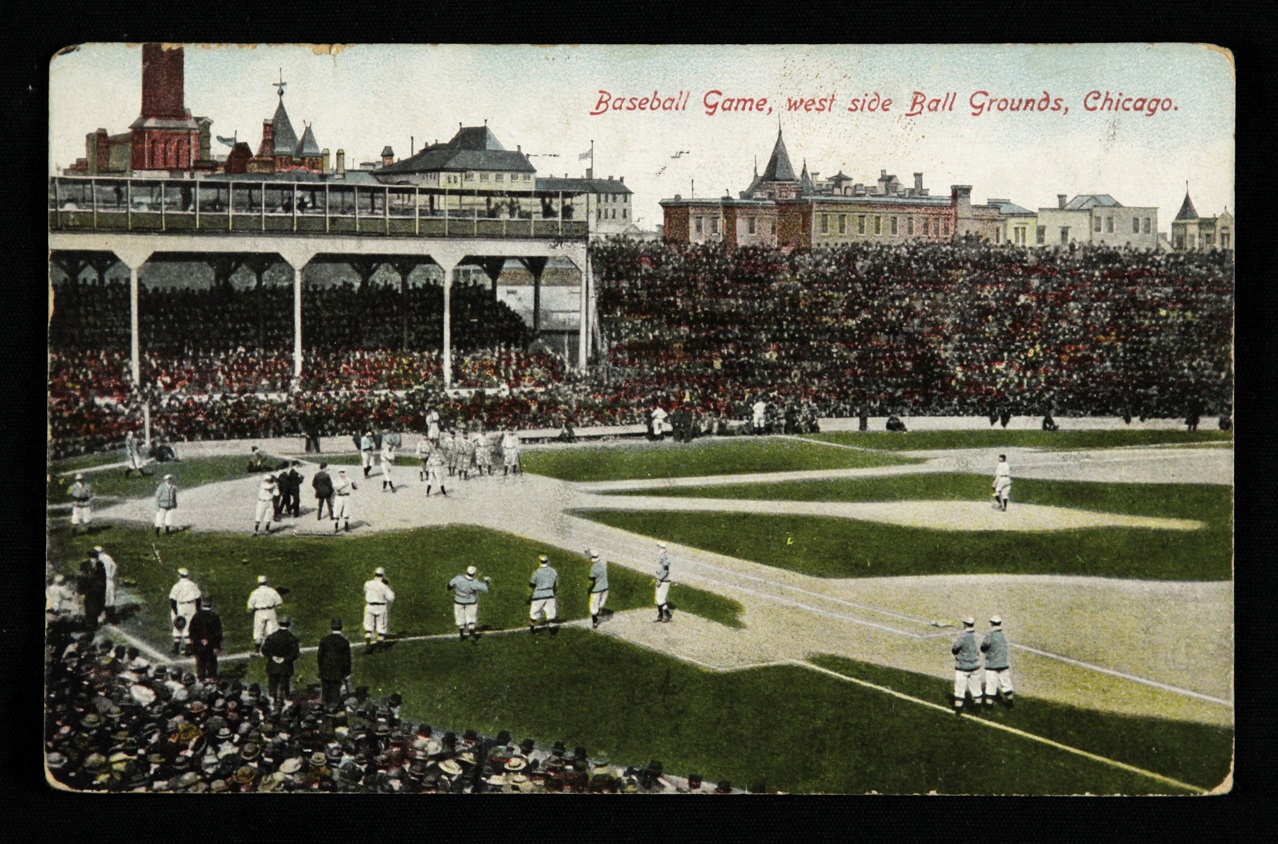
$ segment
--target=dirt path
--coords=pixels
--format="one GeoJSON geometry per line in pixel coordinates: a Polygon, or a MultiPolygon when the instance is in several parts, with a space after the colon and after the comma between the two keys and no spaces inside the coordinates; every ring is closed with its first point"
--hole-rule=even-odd
{"type": "MultiPolygon", "coordinates": [[[[933,626],[970,614],[982,620],[1001,612],[1014,647],[1016,682],[1024,694],[1111,712],[1232,724],[1233,583],[1169,583],[1073,577],[1010,576],[950,576],[856,579],[817,578],[674,544],[675,581],[722,594],[743,604],[744,629],[732,629],[679,612],[674,624],[654,624],[642,613],[621,613],[599,630],[713,670],[733,670],[829,653],[946,678],[953,677],[949,646],[955,630],[933,626]]],[[[1190,530],[1194,523],[1014,504],[1008,513],[994,512],[986,502],[875,502],[850,504],[600,496],[593,491],[614,485],[568,483],[538,476],[486,477],[450,484],[448,496],[426,495],[415,468],[399,467],[396,493],[383,492],[377,469],[353,497],[356,533],[452,523],[472,524],[515,533],[575,552],[598,547],[613,564],[649,573],[656,558],[655,540],[569,515],[566,510],[627,507],[662,510],[707,509],[765,513],[793,511],[953,529],[1050,530],[1106,524],[1132,524],[1190,530]]],[[[248,477],[181,492],[176,522],[198,531],[251,532],[258,478],[248,477]]],[[[1021,476],[1096,472],[1108,480],[1129,480],[1159,448],[1104,451],[1104,461],[1064,462],[1025,450],[1008,454],[1014,468],[1021,476]]],[[[1167,465],[1201,478],[1233,474],[1230,449],[1181,449],[1167,465]]],[[[304,512],[262,541],[288,541],[289,535],[332,534],[331,523],[316,521],[312,500],[304,493],[304,512]]],[[[150,521],[154,508],[148,497],[102,509],[100,518],[150,521]]],[[[953,466],[972,457],[966,452],[928,453],[930,466],[953,466]]],[[[851,471],[861,474],[893,474],[913,466],[851,471]]],[[[680,483],[723,483],[719,478],[681,479],[680,483]]],[[[310,463],[301,469],[308,478],[317,468],[310,463]]]]}

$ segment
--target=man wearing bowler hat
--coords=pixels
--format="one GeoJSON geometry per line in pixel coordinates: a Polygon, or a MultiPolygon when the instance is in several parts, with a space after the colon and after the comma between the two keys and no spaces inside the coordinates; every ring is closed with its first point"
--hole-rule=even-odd
{"type": "Polygon", "coordinates": [[[317,653],[318,670],[321,682],[322,698],[325,705],[331,709],[335,709],[341,706],[343,686],[347,684],[352,670],[351,645],[342,632],[343,626],[342,619],[336,617],[331,620],[331,632],[319,641],[317,653]]]}
{"type": "Polygon", "coordinates": [[[295,663],[300,655],[299,639],[291,632],[291,619],[287,616],[279,620],[280,627],[266,639],[262,646],[261,652],[266,659],[266,669],[269,680],[269,693],[276,713],[281,710],[290,691],[290,682],[294,672],[295,663]]]}
{"type": "Polygon", "coordinates": [[[191,651],[195,660],[196,678],[202,681],[207,680],[216,681],[218,672],[217,656],[221,653],[223,641],[223,632],[221,618],[213,609],[213,603],[211,597],[205,596],[201,600],[201,608],[190,620],[187,627],[191,651]]]}

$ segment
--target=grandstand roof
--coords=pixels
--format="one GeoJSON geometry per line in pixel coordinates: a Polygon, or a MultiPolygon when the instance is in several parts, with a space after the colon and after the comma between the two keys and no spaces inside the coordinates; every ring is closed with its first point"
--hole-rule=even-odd
{"type": "Polygon", "coordinates": [[[1176,221],[1189,220],[1198,218],[1198,214],[1194,206],[1187,190],[1184,200],[1180,209],[1175,218],[1176,221]]]}
{"type": "Polygon", "coordinates": [[[629,194],[634,193],[622,181],[610,178],[594,178],[542,177],[537,179],[537,187],[539,191],[556,191],[561,190],[567,192],[605,194],[629,194]]]}
{"type": "Polygon", "coordinates": [[[797,180],[784,143],[781,130],[779,127],[776,143],[760,180],[764,182],[773,181],[786,181],[793,182],[797,180]]]}
{"type": "Polygon", "coordinates": [[[1122,205],[1110,195],[1102,194],[1092,194],[1088,195],[1077,195],[1065,205],[1065,210],[1084,210],[1096,207],[1122,207],[1122,205]]]}
{"type": "Polygon", "coordinates": [[[445,171],[457,171],[478,170],[536,173],[536,169],[521,151],[512,152],[505,149],[486,126],[478,127],[462,127],[452,139],[446,143],[429,145],[410,157],[378,169],[377,174],[390,175],[445,171]]]}

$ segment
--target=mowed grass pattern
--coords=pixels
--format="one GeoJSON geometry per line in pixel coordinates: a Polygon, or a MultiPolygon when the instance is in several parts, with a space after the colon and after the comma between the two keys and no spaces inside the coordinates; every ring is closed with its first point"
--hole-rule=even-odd
{"type": "MultiPolygon", "coordinates": [[[[158,485],[165,474],[171,474],[178,489],[180,506],[182,490],[204,485],[250,476],[246,470],[249,460],[247,451],[242,455],[203,457],[162,464],[148,464],[145,477],[133,472],[126,479],[123,467],[86,474],[85,480],[90,484],[95,496],[109,496],[132,498],[153,496],[158,485]]],[[[50,467],[47,500],[51,504],[70,502],[68,491],[74,481],[74,476],[62,477],[59,473],[80,467],[59,460],[50,467]]],[[[268,473],[263,472],[256,475],[263,476],[268,473]]]]}
{"type": "MultiPolygon", "coordinates": [[[[1114,527],[1038,532],[933,530],[849,519],[783,515],[679,512],[581,511],[577,515],[631,531],[810,575],[826,577],[869,577],[947,574],[1064,574],[1167,580],[1227,580],[1232,578],[1232,489],[1222,486],[1178,484],[1112,484],[1022,479],[1015,481],[1008,519],[1015,519],[1017,505],[1031,503],[1107,512],[1199,520],[1206,524],[1205,530],[1179,531],[1114,527]]],[[[834,501],[949,500],[989,501],[989,479],[982,475],[928,474],[861,479],[734,485],[661,491],[669,496],[834,501]]]]}
{"type": "MultiPolygon", "coordinates": [[[[559,614],[562,619],[587,618],[588,559],[512,535],[469,526],[451,526],[363,536],[303,537],[181,533],[154,538],[147,528],[114,526],[110,530],[86,536],[71,536],[65,528],[53,532],[50,545],[55,568],[72,578],[91,547],[100,543],[120,564],[120,576],[137,583],[127,588],[141,598],[139,609],[124,625],[160,648],[170,643],[168,596],[179,566],[190,568],[193,580],[214,599],[224,624],[227,653],[251,649],[251,617],[245,606],[258,574],[268,574],[276,588],[287,592],[281,613],[291,615],[304,644],[313,644],[328,631],[330,617],[341,616],[354,637],[361,635],[364,603],[362,585],[379,565],[386,567],[397,598],[390,611],[391,633],[402,636],[455,632],[452,593],[445,588],[448,581],[472,564],[494,580],[492,592],[480,599],[480,627],[507,628],[527,625],[528,581],[540,554],[547,554],[560,575],[559,614]],[[152,550],[152,538],[164,562],[158,562],[152,550]]],[[[609,609],[619,610],[652,606],[653,594],[649,577],[613,565],[609,571],[611,589],[609,609]]],[[[739,625],[739,603],[687,586],[679,592],[679,609],[729,625],[739,625]]]]}
{"type": "MultiPolygon", "coordinates": [[[[626,642],[567,628],[555,639],[523,633],[487,638],[474,645],[448,641],[403,642],[371,655],[356,651],[354,681],[377,695],[399,692],[405,699],[403,717],[445,729],[474,729],[491,735],[504,728],[516,735],[585,746],[591,755],[607,753],[616,765],[643,765],[658,759],[671,774],[701,773],[711,784],[728,778],[737,788],[761,784],[771,791],[819,793],[1079,794],[1183,793],[1157,780],[916,705],[797,666],[770,667],[729,673],[712,673],[626,642]]],[[[303,682],[317,682],[314,655],[305,655],[299,665],[303,682]]],[[[263,666],[254,660],[246,679],[263,682],[263,666]]]]}
{"type": "Polygon", "coordinates": [[[1019,447],[1057,450],[1220,443],[1231,442],[1232,433],[1213,430],[1200,431],[1131,429],[1105,430],[1060,430],[1053,432],[1026,430],[1005,430],[996,426],[988,430],[913,431],[902,434],[883,431],[851,432],[834,432],[805,435],[809,439],[868,449],[897,451],[1019,447]]]}
{"type": "Polygon", "coordinates": [[[689,444],[664,443],[540,450],[527,452],[522,457],[523,468],[527,471],[563,480],[580,482],[709,476],[714,475],[877,467],[922,462],[913,458],[846,449],[838,449],[793,439],[763,438],[700,439],[689,444]]]}

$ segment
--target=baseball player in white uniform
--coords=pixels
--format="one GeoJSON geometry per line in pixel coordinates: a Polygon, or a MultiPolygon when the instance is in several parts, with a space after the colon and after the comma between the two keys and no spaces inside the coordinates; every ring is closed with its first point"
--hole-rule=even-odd
{"type": "Polygon", "coordinates": [[[992,484],[996,508],[1006,511],[1010,498],[1010,493],[1012,485],[1011,471],[1005,454],[1000,454],[992,484]]]}
{"type": "Polygon", "coordinates": [[[392,471],[395,458],[395,453],[394,448],[389,439],[389,437],[385,437],[383,447],[380,458],[383,478],[383,492],[389,487],[392,493],[396,492],[395,486],[393,482],[392,471]]]}
{"type": "Polygon", "coordinates": [[[92,491],[91,487],[84,479],[83,473],[76,473],[75,482],[69,489],[69,494],[72,500],[71,523],[74,532],[78,532],[82,524],[87,532],[91,519],[92,491]]]}
{"type": "Polygon", "coordinates": [[[433,442],[438,442],[440,435],[440,416],[436,409],[431,409],[426,416],[427,428],[427,438],[433,442]]]}
{"type": "Polygon", "coordinates": [[[463,575],[456,576],[448,583],[447,588],[454,592],[454,610],[455,622],[459,631],[459,640],[464,641],[468,631],[476,642],[480,638],[477,629],[478,594],[490,591],[491,577],[485,577],[481,580],[476,578],[477,570],[475,566],[470,566],[463,575]]]}
{"type": "Polygon", "coordinates": [[[672,583],[670,575],[671,560],[665,542],[658,542],[659,554],[655,582],[655,601],[658,611],[658,616],[655,622],[667,622],[672,621],[672,611],[669,606],[668,601],[669,590],[672,583]]]}
{"type": "Polygon", "coordinates": [[[427,485],[425,495],[429,496],[433,487],[437,484],[442,495],[447,495],[444,482],[443,468],[446,462],[445,451],[442,445],[432,444],[426,459],[427,485]]]}
{"type": "Polygon", "coordinates": [[[370,646],[385,638],[388,634],[388,617],[389,605],[395,600],[395,594],[389,586],[385,569],[380,567],[375,570],[374,577],[364,584],[365,605],[364,620],[365,640],[370,646]]]}
{"type": "Polygon", "coordinates": [[[90,553],[102,563],[106,574],[106,587],[103,604],[105,616],[108,621],[114,618],[115,614],[117,596],[119,567],[116,561],[99,546],[95,546],[90,553]]]}
{"type": "Polygon", "coordinates": [[[519,474],[520,470],[520,453],[519,449],[520,441],[518,436],[513,428],[508,428],[501,438],[501,445],[503,460],[503,475],[506,476],[512,473],[519,474]]]}
{"type": "Polygon", "coordinates": [[[266,526],[266,533],[270,533],[271,520],[274,513],[274,503],[278,493],[278,485],[274,475],[269,475],[261,481],[258,489],[255,513],[255,521],[253,533],[257,535],[264,519],[266,526]]]}
{"type": "Polygon", "coordinates": [[[266,638],[278,629],[277,609],[282,603],[282,597],[269,583],[269,578],[265,575],[258,575],[257,580],[258,586],[250,593],[247,603],[248,611],[253,614],[253,636],[256,647],[256,655],[260,655],[262,645],[266,638]]]}
{"type": "Polygon", "coordinates": [[[351,492],[358,489],[357,485],[347,477],[346,469],[340,469],[334,484],[334,531],[338,532],[340,522],[346,532],[350,532],[351,503],[351,492]]]}
{"type": "Polygon", "coordinates": [[[360,441],[360,446],[363,474],[365,478],[368,478],[371,470],[376,443],[371,431],[367,431],[362,437],[360,441]]]}
{"type": "Polygon", "coordinates": [[[180,654],[187,639],[186,626],[197,611],[201,590],[190,578],[190,571],[181,567],[178,571],[178,580],[171,589],[169,596],[171,615],[172,654],[176,655],[180,654]]]}
{"type": "Polygon", "coordinates": [[[600,618],[609,595],[609,586],[607,570],[607,563],[597,551],[591,551],[589,555],[591,560],[591,567],[589,575],[591,582],[589,598],[589,610],[592,620],[592,629],[598,627],[600,623],[600,618]]]}
{"type": "Polygon", "coordinates": [[[763,434],[766,426],[766,420],[767,402],[761,398],[752,406],[752,425],[754,434],[763,434]]]}
{"type": "Polygon", "coordinates": [[[427,469],[427,461],[432,448],[429,438],[421,437],[416,446],[416,455],[420,462],[419,481],[425,482],[427,469]]]}
{"type": "Polygon", "coordinates": [[[144,463],[141,454],[140,447],[133,432],[129,431],[126,435],[125,442],[126,461],[125,476],[127,479],[131,472],[136,471],[141,475],[145,475],[143,468],[144,463]]]}

